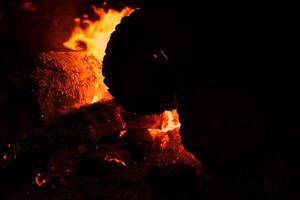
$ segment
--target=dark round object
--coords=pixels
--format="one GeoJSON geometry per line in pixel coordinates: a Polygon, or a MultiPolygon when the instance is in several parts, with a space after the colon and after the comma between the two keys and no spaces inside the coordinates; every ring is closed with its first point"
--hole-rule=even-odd
{"type": "Polygon", "coordinates": [[[237,10],[230,6],[224,7],[209,6],[197,7],[189,6],[190,9],[165,7],[147,8],[135,11],[132,15],[124,19],[112,35],[106,51],[103,63],[103,70],[105,81],[114,97],[129,110],[137,112],[160,112],[167,109],[178,108],[182,128],[181,133],[184,145],[195,155],[219,166],[230,165],[245,160],[254,155],[259,149],[264,138],[265,128],[264,115],[260,112],[261,101],[260,94],[268,90],[268,85],[264,81],[268,71],[265,66],[265,59],[260,60],[267,45],[264,41],[263,19],[259,14],[257,18],[252,18],[252,10],[243,9],[237,10]]]}
{"type": "Polygon", "coordinates": [[[185,56],[178,56],[184,53],[189,48],[184,45],[189,44],[187,34],[177,28],[183,26],[177,13],[171,9],[166,10],[158,8],[154,10],[150,9],[144,9],[138,10],[133,13],[129,17],[125,17],[120,24],[116,27],[116,31],[112,34],[106,50],[106,54],[103,61],[103,73],[105,77],[105,81],[112,95],[128,109],[136,112],[145,113],[158,113],[168,109],[172,109],[176,107],[175,93],[176,85],[176,67],[173,63],[183,63],[178,60],[184,58],[185,56]]]}

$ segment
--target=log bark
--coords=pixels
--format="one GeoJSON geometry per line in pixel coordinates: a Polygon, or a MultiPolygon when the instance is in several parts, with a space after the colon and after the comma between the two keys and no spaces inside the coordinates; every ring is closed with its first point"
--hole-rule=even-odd
{"type": "Polygon", "coordinates": [[[17,157],[29,152],[37,152],[41,151],[52,152],[62,148],[73,148],[82,145],[88,148],[94,149],[101,139],[115,135],[118,136],[119,132],[123,130],[123,122],[120,117],[120,108],[116,103],[111,101],[104,104],[97,104],[79,109],[60,116],[41,126],[42,127],[37,127],[29,132],[19,134],[15,143],[10,145],[9,150],[5,159],[1,159],[3,165],[9,164],[17,157]]]}
{"type": "Polygon", "coordinates": [[[120,108],[115,102],[111,101],[104,104],[96,104],[91,106],[83,107],[79,109],[58,117],[45,126],[42,127],[32,134],[25,135],[24,142],[25,146],[29,148],[37,146],[69,146],[80,145],[80,144],[89,146],[94,145],[98,143],[100,139],[117,134],[123,129],[123,121],[118,117],[119,115],[120,108]],[[31,138],[35,138],[36,136],[36,140],[31,138]]]}
{"type": "Polygon", "coordinates": [[[1,107],[0,120],[1,144],[5,144],[12,140],[16,135],[23,131],[27,132],[43,123],[63,114],[71,111],[84,105],[91,104],[93,99],[93,95],[97,92],[95,85],[100,81],[97,75],[100,73],[101,65],[93,56],[89,56],[82,52],[47,52],[45,53],[2,53],[0,58],[1,70],[0,103],[1,107]]]}
{"type": "Polygon", "coordinates": [[[103,89],[101,88],[96,88],[96,84],[101,81],[99,77],[101,73],[101,64],[93,56],[89,56],[84,52],[48,52],[46,53],[42,53],[38,55],[35,64],[35,70],[33,73],[33,78],[38,88],[36,95],[41,112],[41,117],[48,119],[70,111],[83,105],[91,104],[96,93],[97,95],[97,89],[103,89]]]}

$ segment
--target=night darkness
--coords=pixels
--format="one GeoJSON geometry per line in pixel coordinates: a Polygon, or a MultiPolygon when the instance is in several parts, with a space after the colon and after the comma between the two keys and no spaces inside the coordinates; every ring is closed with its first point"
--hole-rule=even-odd
{"type": "MultiPolygon", "coordinates": [[[[57,182],[47,188],[34,186],[32,183],[36,168],[42,170],[50,163],[61,163],[66,154],[72,154],[76,140],[70,142],[71,146],[63,147],[59,146],[64,140],[58,140],[57,146],[44,146],[38,151],[34,148],[16,160],[16,164],[0,169],[0,199],[168,199],[241,199],[245,200],[274,199],[297,199],[300,174],[299,162],[300,154],[299,146],[300,130],[299,64],[295,60],[296,53],[295,26],[293,12],[284,6],[250,2],[217,4],[200,1],[183,1],[178,3],[170,0],[112,0],[107,2],[106,7],[120,10],[126,6],[140,9],[124,19],[110,39],[103,62],[103,73],[110,92],[115,98],[116,102],[132,113],[141,116],[160,113],[165,110],[178,109],[181,125],[180,133],[183,146],[201,162],[201,173],[196,173],[191,167],[179,164],[150,168],[141,179],[127,178],[134,176],[137,170],[124,173],[119,166],[108,165],[96,159],[93,153],[89,153],[89,147],[95,144],[80,136],[87,146],[80,145],[80,158],[71,157],[77,162],[75,176],[63,183],[57,182]],[[59,154],[57,148],[67,153],[59,154]],[[121,174],[127,177],[123,179],[117,176],[121,174]]],[[[105,119],[106,115],[99,114],[100,111],[110,113],[111,109],[101,105],[91,106],[77,112],[50,118],[60,125],[54,129],[46,128],[52,121],[46,121],[40,118],[41,109],[36,102],[38,87],[32,79],[31,73],[35,70],[36,57],[42,52],[71,52],[61,44],[70,37],[74,18],[86,14],[93,16],[91,5],[101,6],[104,1],[86,0],[67,0],[17,1],[1,0],[0,5],[0,151],[1,158],[9,149],[6,144],[13,144],[28,133],[64,131],[64,123],[78,123],[73,130],[96,125],[90,116],[105,119]]],[[[141,129],[135,132],[123,142],[116,142],[116,137],[106,137],[101,143],[105,148],[105,153],[112,149],[133,163],[139,163],[143,156],[147,154],[150,143],[141,129]],[[138,145],[139,140],[146,142],[138,145]]],[[[111,124],[119,118],[108,117],[111,124]]],[[[110,124],[109,128],[119,130],[110,124]]]]}

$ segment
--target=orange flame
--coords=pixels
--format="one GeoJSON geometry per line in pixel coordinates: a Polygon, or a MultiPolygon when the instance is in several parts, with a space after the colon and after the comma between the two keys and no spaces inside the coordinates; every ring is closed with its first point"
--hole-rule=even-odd
{"type": "Polygon", "coordinates": [[[165,132],[171,131],[177,128],[180,128],[181,125],[179,121],[179,116],[176,109],[175,109],[171,111],[164,111],[162,115],[163,115],[163,121],[160,129],[148,129],[148,130],[151,134],[153,137],[152,132],[155,136],[155,133],[160,132],[167,133],[165,132]]]}
{"type": "MultiPolygon", "coordinates": [[[[84,15],[84,19],[76,18],[75,21],[75,26],[72,34],[68,41],[66,41],[63,45],[68,48],[74,50],[80,51],[85,50],[88,55],[93,55],[102,65],[102,61],[105,54],[105,50],[111,34],[115,29],[116,25],[120,23],[121,19],[125,16],[129,15],[134,9],[127,7],[120,11],[118,11],[111,9],[107,10],[107,11],[102,8],[93,7],[94,12],[99,16],[99,20],[93,21],[89,20],[87,15],[84,15]],[[79,45],[84,43],[85,48],[79,45]]],[[[102,100],[109,100],[113,97],[108,93],[108,87],[103,83],[104,78],[101,69],[101,65],[98,68],[94,70],[97,75],[97,80],[95,84],[95,93],[93,98],[92,103],[102,100]]]]}
{"type": "Polygon", "coordinates": [[[169,138],[167,134],[164,133],[178,129],[178,131],[181,125],[179,121],[179,116],[176,109],[175,109],[171,111],[164,111],[163,114],[163,121],[160,129],[148,129],[149,132],[154,139],[157,137],[160,137],[161,143],[160,145],[162,149],[165,149],[169,141],[169,138]]]}
{"type": "Polygon", "coordinates": [[[162,133],[163,132],[167,132],[173,130],[177,128],[180,128],[181,125],[179,121],[179,116],[177,112],[177,110],[174,110],[170,111],[165,111],[163,114],[163,120],[161,128],[162,133]]]}
{"type": "MultiPolygon", "coordinates": [[[[89,20],[87,15],[83,15],[83,19],[77,18],[75,20],[76,26],[75,24],[74,30],[69,40],[64,43],[64,46],[70,49],[75,50],[85,50],[88,55],[93,55],[102,65],[103,58],[105,54],[105,50],[111,34],[115,29],[116,25],[120,23],[121,19],[125,16],[129,15],[134,9],[127,7],[120,11],[117,11],[112,9],[106,10],[102,8],[98,8],[93,6],[94,12],[99,16],[99,20],[93,21],[89,20]],[[84,43],[85,48],[81,47],[84,43]]],[[[169,141],[169,137],[166,133],[175,129],[180,128],[179,116],[176,109],[171,111],[165,111],[162,115],[163,121],[160,129],[148,129],[148,130],[153,138],[159,138],[161,141],[161,147],[164,149],[169,141]]],[[[95,90],[96,92],[91,103],[103,100],[103,101],[112,99],[112,97],[108,91],[108,87],[103,83],[104,78],[102,74],[101,66],[94,68],[95,74],[98,74],[95,85],[95,90]]],[[[105,160],[109,161],[113,161],[121,164],[125,166],[127,165],[120,159],[110,156],[106,156],[105,160]]],[[[125,135],[126,131],[120,132],[120,137],[123,137],[125,135]]],[[[127,125],[124,123],[123,128],[127,125]]],[[[165,56],[164,52],[161,53],[165,56]]]]}

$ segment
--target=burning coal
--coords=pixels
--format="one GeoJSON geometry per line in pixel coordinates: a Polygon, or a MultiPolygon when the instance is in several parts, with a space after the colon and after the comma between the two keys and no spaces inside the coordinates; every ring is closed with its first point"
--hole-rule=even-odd
{"type": "Polygon", "coordinates": [[[164,149],[166,148],[168,141],[169,143],[169,138],[167,134],[164,133],[166,133],[174,130],[179,131],[180,125],[181,125],[179,121],[179,116],[176,109],[171,111],[166,111],[164,112],[162,117],[163,119],[160,129],[148,129],[149,132],[154,139],[157,137],[160,137],[161,139],[161,148],[164,149]]]}

